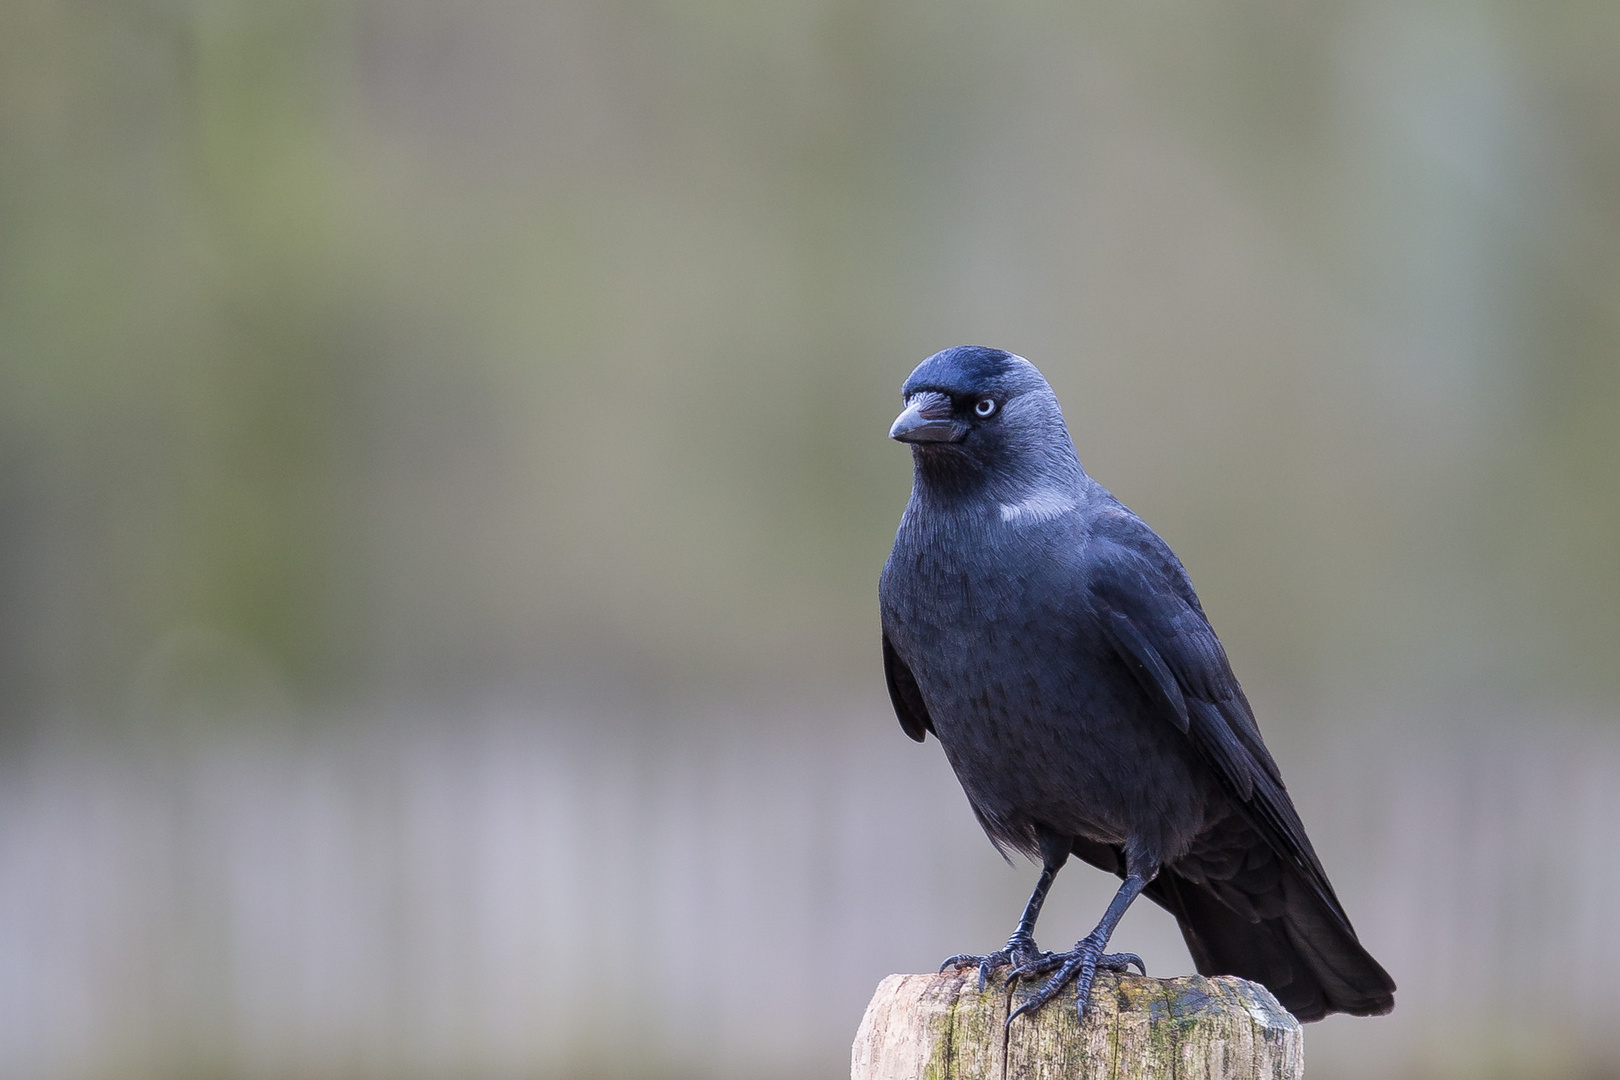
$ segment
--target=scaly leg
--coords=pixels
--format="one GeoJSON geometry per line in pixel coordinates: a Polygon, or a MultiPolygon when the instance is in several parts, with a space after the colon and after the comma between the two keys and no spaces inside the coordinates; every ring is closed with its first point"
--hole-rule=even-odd
{"type": "Polygon", "coordinates": [[[992,972],[1003,966],[1021,967],[1040,962],[1053,954],[1039,952],[1033,937],[1034,928],[1045,899],[1057,874],[1068,858],[1070,840],[1042,834],[1043,869],[1016,928],[1003,949],[990,954],[958,954],[947,959],[939,968],[942,972],[948,968],[959,969],[977,965],[979,970],[979,990],[983,992],[992,972]]]}
{"type": "Polygon", "coordinates": [[[1039,975],[1055,969],[1056,973],[1035,995],[1009,1015],[1008,1025],[1018,1016],[1036,1011],[1050,1001],[1071,981],[1076,983],[1077,1009],[1082,1016],[1097,969],[1125,971],[1133,964],[1145,974],[1145,965],[1134,953],[1107,954],[1103,952],[1115,927],[1131,903],[1147,885],[1149,879],[1132,872],[1126,877],[1097,927],[1068,953],[1046,954],[1016,967],[1009,977],[1009,981],[1039,975]]]}

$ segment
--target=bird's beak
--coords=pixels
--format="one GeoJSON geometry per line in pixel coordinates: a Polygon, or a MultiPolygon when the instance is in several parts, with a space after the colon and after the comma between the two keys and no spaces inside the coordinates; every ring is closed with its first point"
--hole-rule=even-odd
{"type": "Polygon", "coordinates": [[[924,391],[913,395],[908,399],[906,407],[893,424],[889,433],[890,438],[907,443],[959,442],[967,434],[967,425],[951,417],[952,405],[950,397],[942,392],[924,391]]]}

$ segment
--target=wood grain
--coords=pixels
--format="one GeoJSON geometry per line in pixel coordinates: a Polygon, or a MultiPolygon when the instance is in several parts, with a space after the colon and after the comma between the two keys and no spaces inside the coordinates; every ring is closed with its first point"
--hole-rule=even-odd
{"type": "Polygon", "coordinates": [[[1303,1044],[1301,1027],[1264,987],[1237,978],[1189,976],[1167,979],[1099,973],[1082,1023],[1071,990],[1034,1015],[1021,1017],[1008,1028],[1005,1017],[1034,990],[1024,983],[1012,988],[994,984],[980,994],[975,970],[934,975],[890,975],[879,986],[863,1018],[852,1049],[852,1080],[1234,1080],[1302,1080],[1303,1044]]]}

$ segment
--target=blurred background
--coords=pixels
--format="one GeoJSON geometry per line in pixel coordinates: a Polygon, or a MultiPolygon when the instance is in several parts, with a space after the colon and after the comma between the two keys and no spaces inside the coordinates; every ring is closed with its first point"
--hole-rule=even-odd
{"type": "MultiPolygon", "coordinates": [[[[1365,0],[1118,3],[660,0],[8,0],[0,6],[0,1076],[24,1078],[799,1078],[843,1076],[857,1019],[879,978],[1004,941],[1035,873],[1005,866],[980,834],[935,742],[910,744],[890,714],[878,661],[875,583],[910,483],[908,453],[885,439],[903,377],[929,352],[966,341],[1014,349],[1051,377],[1087,468],[1165,535],[1189,567],[1361,936],[1402,986],[1391,1018],[1325,1021],[1306,1032],[1313,1078],[1620,1076],[1612,994],[1620,959],[1620,77],[1620,4],[1365,0]]],[[[1059,879],[1041,941],[1064,945],[1092,926],[1113,884],[1079,865],[1059,879]]],[[[1163,975],[1192,967],[1169,917],[1142,903],[1117,937],[1163,975]]]]}

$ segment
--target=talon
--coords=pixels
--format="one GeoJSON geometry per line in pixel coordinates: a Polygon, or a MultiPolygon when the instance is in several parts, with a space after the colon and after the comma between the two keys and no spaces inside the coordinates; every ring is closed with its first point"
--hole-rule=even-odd
{"type": "Polygon", "coordinates": [[[1018,979],[1025,979],[1043,974],[1061,967],[1069,954],[1059,954],[1047,952],[1030,959],[1009,973],[1008,982],[1018,979]]]}
{"type": "Polygon", "coordinates": [[[1097,966],[1100,970],[1109,970],[1119,972],[1126,972],[1133,964],[1143,976],[1147,974],[1144,963],[1140,957],[1133,953],[1122,953],[1118,954],[1108,954],[1098,957],[1097,966]]]}
{"type": "Polygon", "coordinates": [[[1012,962],[1005,949],[999,953],[985,954],[958,954],[947,959],[940,967],[941,974],[948,969],[961,970],[977,966],[979,970],[979,990],[983,991],[991,973],[1000,967],[1012,962]]]}
{"type": "Polygon", "coordinates": [[[1077,993],[1083,1010],[1084,999],[1089,994],[1090,974],[1085,970],[1091,958],[1086,950],[1078,949],[1070,953],[1055,956],[1061,961],[1058,972],[1028,1000],[1010,1014],[1007,1023],[1021,1015],[1035,1012],[1051,1001],[1071,981],[1077,981],[1077,993]]]}
{"type": "Polygon", "coordinates": [[[1008,976],[1008,981],[1039,975],[1056,969],[1056,973],[1025,1002],[1011,1012],[1006,1020],[1007,1026],[1019,1016],[1035,1012],[1051,1001],[1071,981],[1075,983],[1077,1013],[1082,1017],[1097,970],[1126,971],[1133,965],[1146,974],[1144,961],[1133,953],[1102,954],[1102,941],[1091,935],[1080,941],[1071,952],[1042,954],[1015,968],[1008,976]]]}
{"type": "Polygon", "coordinates": [[[1031,1012],[1038,1007],[1033,1000],[1020,1006],[1011,1012],[1003,1027],[1009,1029],[1013,1020],[1026,1013],[1031,1012]]]}
{"type": "Polygon", "coordinates": [[[1053,954],[1039,952],[1033,940],[1014,936],[1003,949],[989,954],[957,954],[944,961],[939,968],[940,974],[951,968],[959,970],[977,965],[979,972],[978,988],[981,993],[985,990],[993,974],[1003,966],[1011,966],[1015,968],[1044,960],[1053,954]]]}

